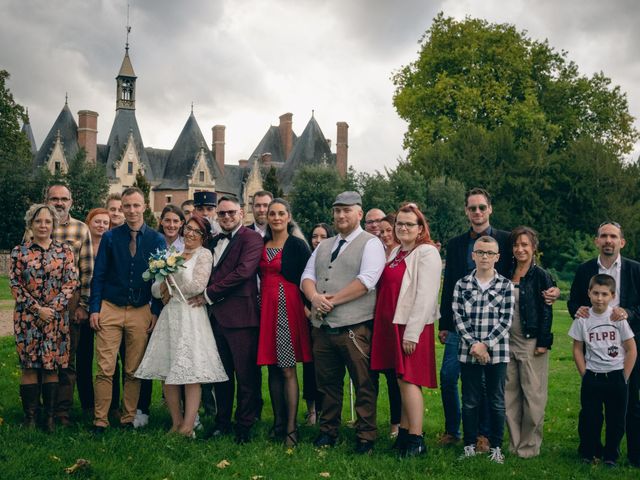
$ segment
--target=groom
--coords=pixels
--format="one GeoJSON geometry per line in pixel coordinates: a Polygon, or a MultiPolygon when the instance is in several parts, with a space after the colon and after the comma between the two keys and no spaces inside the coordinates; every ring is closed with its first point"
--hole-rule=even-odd
{"type": "Polygon", "coordinates": [[[230,381],[214,384],[217,407],[217,413],[213,437],[231,433],[231,417],[235,389],[234,374],[238,385],[235,434],[236,443],[241,444],[249,442],[249,432],[255,421],[260,405],[260,380],[257,358],[259,320],[258,293],[256,276],[263,249],[263,238],[254,231],[242,226],[243,212],[238,200],[231,196],[223,196],[218,200],[217,211],[218,222],[222,231],[211,240],[209,247],[213,254],[214,264],[208,286],[204,293],[189,300],[192,305],[210,304],[209,313],[219,353],[230,381]]]}

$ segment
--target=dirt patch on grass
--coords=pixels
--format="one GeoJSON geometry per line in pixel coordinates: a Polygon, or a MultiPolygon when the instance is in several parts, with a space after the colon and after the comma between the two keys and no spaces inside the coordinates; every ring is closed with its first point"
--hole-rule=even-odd
{"type": "Polygon", "coordinates": [[[13,312],[14,304],[13,300],[2,300],[0,303],[0,337],[13,335],[13,312]]]}

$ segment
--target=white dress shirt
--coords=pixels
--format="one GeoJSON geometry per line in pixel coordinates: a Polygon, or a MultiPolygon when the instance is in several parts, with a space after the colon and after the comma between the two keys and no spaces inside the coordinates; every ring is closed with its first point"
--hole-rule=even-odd
{"type": "MultiPolygon", "coordinates": [[[[383,271],[386,259],[383,243],[377,237],[373,237],[365,245],[360,266],[360,271],[356,278],[369,290],[374,289],[383,271]]],[[[346,240],[339,253],[338,257],[343,254],[348,246],[363,230],[359,225],[355,230],[345,237],[341,234],[323,241],[333,241],[332,253],[337,249],[340,240],[346,240]]],[[[315,263],[317,248],[316,248],[309,259],[301,278],[300,286],[305,279],[309,279],[316,283],[315,267],[315,263]]]]}
{"type": "Polygon", "coordinates": [[[621,266],[621,258],[620,254],[616,259],[612,264],[610,268],[605,268],[601,262],[600,255],[597,260],[598,268],[598,272],[601,274],[605,274],[609,275],[615,279],[616,285],[615,299],[614,297],[609,304],[612,308],[620,305],[620,288],[621,266]]]}

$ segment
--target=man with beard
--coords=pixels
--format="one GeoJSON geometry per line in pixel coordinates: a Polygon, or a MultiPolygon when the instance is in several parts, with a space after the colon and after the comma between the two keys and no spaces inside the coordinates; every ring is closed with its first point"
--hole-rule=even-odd
{"type": "Polygon", "coordinates": [[[235,415],[235,440],[239,445],[250,441],[250,430],[256,420],[260,405],[260,392],[261,388],[257,358],[259,319],[257,273],[263,248],[263,241],[260,235],[242,225],[243,213],[239,201],[233,196],[222,196],[219,201],[217,211],[221,232],[213,238],[209,245],[214,257],[213,267],[208,286],[204,293],[188,299],[190,304],[197,307],[206,303],[210,305],[209,313],[219,353],[229,381],[214,384],[217,410],[213,436],[217,437],[231,433],[231,418],[237,381],[237,403],[235,415]]]}
{"type": "Polygon", "coordinates": [[[253,230],[254,230],[263,237],[265,235],[267,224],[267,215],[269,203],[273,200],[273,193],[266,191],[259,191],[254,194],[251,205],[254,222],[246,227],[253,230]]]}
{"type": "MultiPolygon", "coordinates": [[[[640,263],[619,255],[626,243],[621,226],[617,222],[606,221],[598,227],[595,243],[600,253],[597,258],[587,261],[578,267],[571,288],[570,296],[567,306],[572,317],[587,318],[591,304],[588,293],[590,279],[597,274],[607,274],[614,278],[616,283],[616,290],[614,298],[609,304],[613,309],[610,319],[615,322],[626,320],[633,331],[637,347],[640,330],[640,263]]],[[[628,381],[628,398],[626,419],[627,453],[630,464],[640,469],[640,360],[637,360],[628,381]]],[[[586,422],[593,422],[594,419],[583,418],[581,413],[578,426],[580,432],[586,422]]],[[[583,454],[582,444],[579,448],[579,453],[583,454]]]]}
{"type": "MultiPolygon", "coordinates": [[[[90,232],[87,226],[82,221],[70,217],[70,210],[73,204],[71,192],[64,184],[54,184],[49,187],[46,193],[46,203],[55,208],[58,219],[58,225],[53,233],[53,239],[58,242],[68,244],[73,251],[80,284],[80,288],[69,301],[68,307],[70,327],[70,354],[68,368],[59,370],[59,384],[57,405],[55,414],[60,424],[64,426],[70,425],[70,412],[73,402],[73,394],[77,376],[76,365],[80,363],[92,361],[86,349],[78,351],[79,344],[84,343],[83,338],[93,334],[88,324],[88,307],[94,263],[90,232]],[[77,359],[75,353],[80,353],[77,359]]],[[[78,379],[81,400],[86,400],[87,396],[83,393],[92,388],[91,370],[83,369],[90,374],[78,379]]],[[[83,407],[88,409],[93,407],[83,403],[83,407]]]]}

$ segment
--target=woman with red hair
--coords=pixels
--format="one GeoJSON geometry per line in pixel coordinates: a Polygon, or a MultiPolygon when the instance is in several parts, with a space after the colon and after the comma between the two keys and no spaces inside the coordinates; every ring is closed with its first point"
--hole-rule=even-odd
{"type": "Polygon", "coordinates": [[[378,285],[372,345],[371,370],[395,369],[401,394],[402,407],[400,427],[397,444],[401,456],[414,456],[427,453],[422,433],[424,404],[421,387],[436,388],[435,345],[433,324],[438,317],[438,296],[442,264],[438,250],[431,238],[427,222],[424,216],[415,204],[407,203],[398,210],[393,234],[399,244],[391,253],[378,285]]]}

